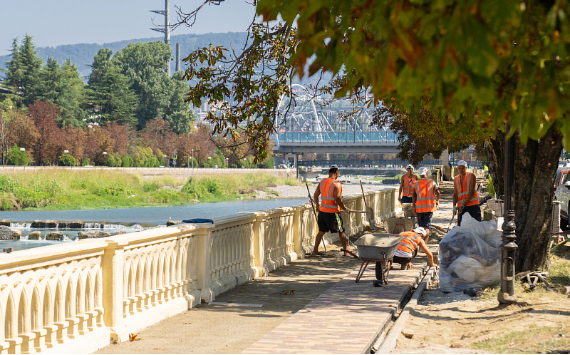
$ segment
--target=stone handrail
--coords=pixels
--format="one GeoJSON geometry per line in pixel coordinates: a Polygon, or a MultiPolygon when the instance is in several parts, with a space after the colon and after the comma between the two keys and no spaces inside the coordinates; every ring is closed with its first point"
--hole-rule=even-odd
{"type": "MultiPolygon", "coordinates": [[[[0,324],[4,327],[0,332],[0,353],[66,352],[79,353],[91,352],[109,343],[109,337],[121,342],[128,339],[128,335],[175,314],[185,311],[202,301],[210,302],[219,294],[297,259],[312,251],[317,228],[311,204],[251,213],[242,213],[213,220],[214,224],[184,224],[102,239],[86,240],[21,251],[10,254],[0,254],[0,324]]],[[[372,208],[375,222],[379,223],[396,214],[396,189],[366,193],[366,206],[372,208]]],[[[366,215],[341,213],[348,236],[361,231],[368,223],[366,215]]],[[[344,197],[345,204],[351,209],[362,210],[366,208],[361,195],[344,197]]],[[[338,235],[325,235],[328,244],[338,239],[338,235]]]]}

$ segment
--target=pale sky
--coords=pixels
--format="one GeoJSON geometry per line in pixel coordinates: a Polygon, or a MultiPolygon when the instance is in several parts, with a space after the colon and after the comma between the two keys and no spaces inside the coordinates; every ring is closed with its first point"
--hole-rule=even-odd
{"type": "MultiPolygon", "coordinates": [[[[0,55],[8,55],[14,37],[22,38],[26,33],[32,36],[36,47],[53,47],[66,44],[87,43],[96,43],[100,44],[138,38],[159,37],[164,35],[150,29],[153,25],[152,18],[158,24],[164,24],[163,16],[149,12],[149,10],[164,10],[165,0],[2,0],[0,4],[0,55]]],[[[201,11],[195,25],[191,28],[180,27],[173,31],[170,35],[197,33],[245,32],[255,12],[254,7],[243,0],[226,0],[219,6],[205,6],[201,11]]],[[[170,23],[177,21],[174,5],[181,6],[185,12],[189,12],[201,4],[203,0],[170,0],[170,23]]]]}

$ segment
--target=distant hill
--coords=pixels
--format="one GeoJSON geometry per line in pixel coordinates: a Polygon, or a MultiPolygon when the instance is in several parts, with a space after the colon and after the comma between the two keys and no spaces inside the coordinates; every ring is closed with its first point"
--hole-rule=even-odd
{"type": "MultiPolygon", "coordinates": [[[[43,59],[45,64],[50,56],[57,59],[60,64],[69,58],[75,63],[82,77],[87,78],[91,72],[90,66],[96,53],[102,48],[107,48],[112,49],[114,53],[125,47],[130,43],[143,42],[162,41],[164,37],[154,37],[99,44],[85,44],[63,45],[55,47],[37,47],[38,55],[43,59]]],[[[243,32],[238,33],[232,32],[226,33],[190,34],[171,36],[171,46],[174,60],[171,63],[171,70],[175,71],[175,66],[176,44],[179,43],[181,48],[181,58],[184,58],[197,48],[205,47],[210,44],[223,46],[229,48],[230,44],[238,53],[243,47],[247,37],[247,33],[243,32]]],[[[0,56],[0,68],[5,68],[5,62],[10,61],[10,55],[0,56]]],[[[185,66],[183,62],[181,68],[184,70],[185,66]]]]}

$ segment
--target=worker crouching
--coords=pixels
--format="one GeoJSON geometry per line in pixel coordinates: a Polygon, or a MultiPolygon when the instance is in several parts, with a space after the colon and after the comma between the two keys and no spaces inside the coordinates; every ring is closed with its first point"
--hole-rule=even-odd
{"type": "Polygon", "coordinates": [[[424,239],[427,235],[427,231],[422,226],[409,231],[398,234],[403,237],[397,248],[393,258],[393,262],[400,264],[402,270],[413,267],[411,262],[417,255],[419,248],[426,254],[429,267],[430,266],[435,266],[433,256],[424,239]]]}

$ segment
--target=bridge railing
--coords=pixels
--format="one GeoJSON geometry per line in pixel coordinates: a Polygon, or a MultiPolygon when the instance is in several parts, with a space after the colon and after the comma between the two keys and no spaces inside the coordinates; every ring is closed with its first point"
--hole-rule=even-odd
{"type": "MultiPolygon", "coordinates": [[[[214,224],[184,224],[102,239],[80,241],[20,251],[0,256],[0,322],[4,327],[0,333],[0,353],[60,352],[87,353],[109,344],[110,337],[118,341],[124,341],[143,328],[188,309],[202,301],[210,302],[219,294],[299,258],[312,251],[317,228],[311,204],[251,213],[242,213],[214,220],[214,224]]],[[[348,196],[343,199],[348,208],[362,210],[371,206],[376,222],[381,222],[395,214],[397,189],[385,190],[366,193],[366,206],[361,195],[348,196]]],[[[369,221],[361,214],[347,214],[343,212],[341,216],[348,236],[363,230],[369,221]]],[[[338,240],[338,234],[327,234],[324,239],[330,243],[338,240]]]]}
{"type": "Polygon", "coordinates": [[[329,142],[344,143],[373,143],[377,144],[386,143],[398,143],[397,135],[391,132],[360,132],[356,131],[350,132],[334,132],[312,131],[304,131],[302,132],[284,132],[276,135],[279,144],[296,143],[325,143],[329,142]]]}

